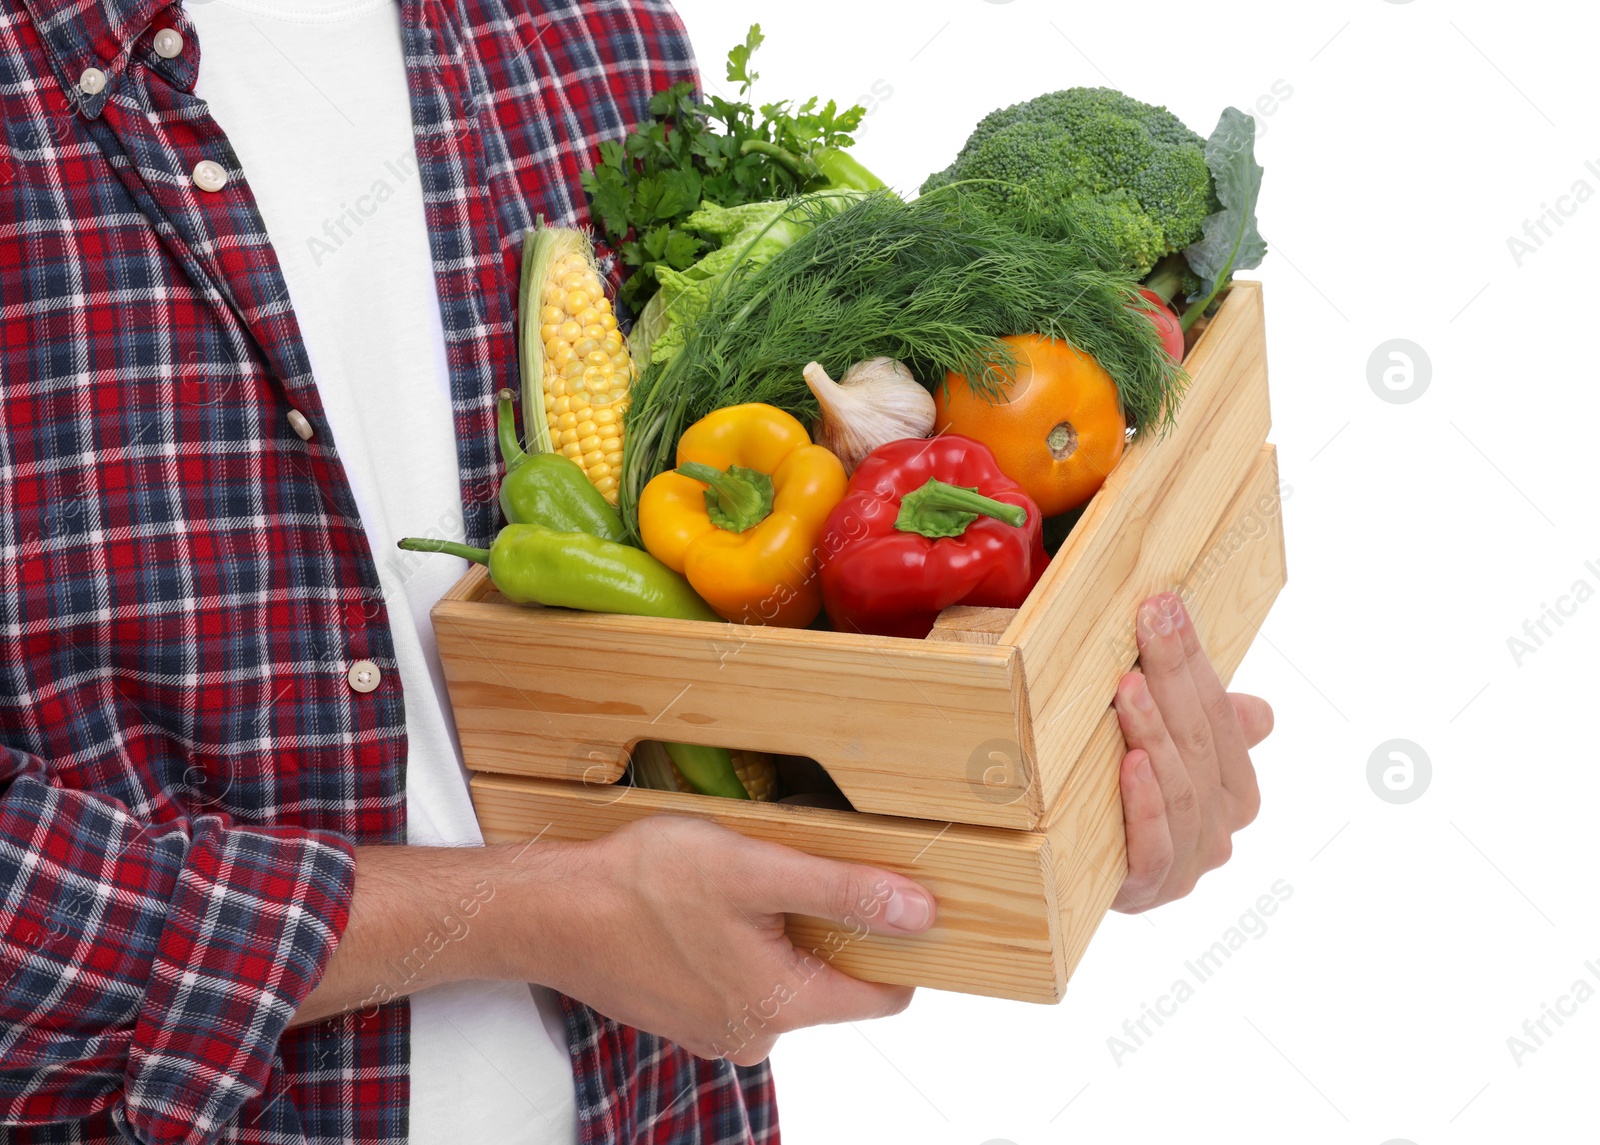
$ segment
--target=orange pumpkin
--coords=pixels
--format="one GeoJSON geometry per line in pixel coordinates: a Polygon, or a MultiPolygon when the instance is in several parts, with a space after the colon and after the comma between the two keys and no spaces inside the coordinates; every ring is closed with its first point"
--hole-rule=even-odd
{"type": "Polygon", "coordinates": [[[1048,518],[1087,503],[1122,456],[1126,435],[1126,424],[1114,379],[1094,360],[1065,342],[1032,334],[1000,338],[1018,358],[1015,380],[1006,394],[994,402],[970,387],[965,378],[951,373],[936,398],[935,432],[956,432],[982,441],[993,451],[1003,472],[1022,485],[1048,518]]]}

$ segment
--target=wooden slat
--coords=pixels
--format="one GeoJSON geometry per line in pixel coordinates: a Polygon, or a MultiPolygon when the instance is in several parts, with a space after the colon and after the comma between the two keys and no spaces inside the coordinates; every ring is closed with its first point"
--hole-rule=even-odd
{"type": "Polygon", "coordinates": [[[537,836],[546,840],[587,841],[650,814],[669,813],[709,819],[748,836],[776,842],[827,858],[864,862],[907,875],[931,889],[938,903],[938,918],[929,932],[911,939],[866,934],[841,943],[851,932],[835,923],[794,915],[788,933],[802,950],[831,953],[830,964],[850,974],[876,981],[927,986],[1037,1002],[1054,1002],[1062,996],[1065,980],[1052,875],[1043,836],[1032,833],[902,819],[783,804],[759,804],[627,787],[590,789],[578,784],[518,777],[477,775],[471,785],[480,824],[488,841],[514,841],[537,836]]]}
{"type": "MultiPolygon", "coordinates": [[[[1189,573],[1177,587],[1195,620],[1196,628],[1225,685],[1231,679],[1287,578],[1275,447],[1268,445],[1260,452],[1255,466],[1212,533],[1189,573]]],[[[1127,750],[1114,710],[1104,709],[1072,781],[1046,825],[1062,910],[1063,955],[1069,974],[1073,971],[1120,886],[1127,867],[1119,784],[1120,761],[1127,750]]]]}
{"type": "Polygon", "coordinates": [[[1038,786],[1017,767],[974,796],[971,757],[980,744],[1025,740],[1019,720],[1014,649],[954,643],[524,608],[490,599],[443,601],[434,608],[433,618],[466,764],[474,770],[610,783],[622,775],[629,747],[641,739],[670,740],[808,756],[821,761],[854,805],[867,811],[1022,827],[1038,819],[1038,786]]]}
{"type": "Polygon", "coordinates": [[[997,644],[1017,613],[1016,609],[957,605],[946,609],[939,614],[928,639],[987,645],[997,644]]]}
{"type": "Polygon", "coordinates": [[[1020,650],[1037,751],[1034,771],[1043,786],[1043,807],[1054,807],[1095,733],[1119,678],[1134,662],[1133,622],[1137,603],[1153,593],[1177,586],[1204,549],[1222,510],[1254,464],[1270,425],[1259,283],[1239,282],[1186,364],[1193,378],[1179,411],[1177,426],[1164,439],[1151,435],[1137,440],[1103,486],[1000,642],[1020,650]]]}

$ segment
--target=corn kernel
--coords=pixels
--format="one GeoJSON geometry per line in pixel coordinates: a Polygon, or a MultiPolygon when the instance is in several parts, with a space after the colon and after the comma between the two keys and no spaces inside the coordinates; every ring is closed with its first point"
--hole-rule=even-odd
{"type": "Polygon", "coordinates": [[[560,324],[557,335],[561,340],[570,343],[577,342],[582,334],[582,327],[573,320],[569,319],[560,324]]]}
{"type": "Polygon", "coordinates": [[[603,456],[598,450],[582,454],[581,461],[586,470],[598,465],[603,461],[603,456]]]}

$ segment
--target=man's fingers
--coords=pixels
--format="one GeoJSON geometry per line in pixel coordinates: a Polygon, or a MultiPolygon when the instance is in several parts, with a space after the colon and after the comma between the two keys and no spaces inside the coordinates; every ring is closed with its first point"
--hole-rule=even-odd
{"type": "Polygon", "coordinates": [[[1198,795],[1193,780],[1177,746],[1172,739],[1145,678],[1140,672],[1129,672],[1120,681],[1114,704],[1129,751],[1141,750],[1146,754],[1164,803],[1169,830],[1176,845],[1191,845],[1199,833],[1198,795]]]}
{"type": "MultiPolygon", "coordinates": [[[[1176,593],[1163,593],[1142,603],[1136,624],[1141,668],[1170,737],[1177,746],[1184,764],[1197,785],[1215,786],[1220,784],[1210,717],[1203,706],[1190,671],[1182,630],[1191,626],[1176,593]]],[[[1165,780],[1158,757],[1151,753],[1159,778],[1165,780]]]]}
{"type": "Polygon", "coordinates": [[[866,982],[852,977],[831,966],[816,953],[797,949],[797,968],[792,980],[760,1014],[769,1016],[774,1029],[783,1032],[817,1025],[885,1017],[900,1013],[909,1005],[914,992],[911,987],[866,982]]]}
{"type": "Polygon", "coordinates": [[[1247,743],[1235,709],[1223,687],[1208,654],[1201,643],[1192,618],[1179,598],[1176,603],[1178,613],[1175,623],[1196,695],[1209,723],[1221,786],[1235,797],[1243,822],[1253,821],[1261,801],[1254,769],[1249,758],[1247,743]]]}
{"type": "Polygon", "coordinates": [[[837,924],[842,935],[858,937],[868,931],[889,935],[905,935],[923,932],[932,924],[936,911],[932,894],[911,879],[878,868],[820,858],[781,845],[751,840],[757,851],[749,868],[760,876],[753,881],[749,905],[763,912],[802,914],[837,924]]]}
{"type": "Polygon", "coordinates": [[[873,1019],[901,1013],[909,1004],[915,991],[912,987],[871,983],[852,978],[828,965],[821,957],[796,949],[794,970],[783,982],[774,984],[769,994],[746,1005],[714,1048],[735,1065],[750,1066],[766,1059],[781,1034],[810,1026],[873,1019]]]}
{"type": "Polygon", "coordinates": [[[1273,730],[1275,719],[1271,706],[1262,698],[1242,693],[1230,693],[1229,696],[1242,729],[1247,747],[1252,748],[1264,740],[1273,730]]]}
{"type": "Polygon", "coordinates": [[[777,1036],[764,1036],[745,1043],[732,1050],[724,1050],[721,1055],[735,1065],[745,1067],[754,1066],[767,1059],[776,1045],[777,1036]]]}
{"type": "Polygon", "coordinates": [[[1112,908],[1132,914],[1155,904],[1175,860],[1175,851],[1161,787],[1157,781],[1147,751],[1135,748],[1126,754],[1122,763],[1120,780],[1127,840],[1127,875],[1112,908]]]}

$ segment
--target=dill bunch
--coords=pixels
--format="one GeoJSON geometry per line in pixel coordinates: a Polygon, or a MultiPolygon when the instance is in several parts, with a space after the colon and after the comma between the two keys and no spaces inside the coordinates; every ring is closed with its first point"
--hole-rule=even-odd
{"type": "Polygon", "coordinates": [[[672,464],[681,431],[716,408],[748,402],[772,403],[809,424],[818,411],[801,371],[814,360],[835,377],[862,359],[885,355],[900,360],[929,389],[943,385],[947,372],[958,373],[982,392],[999,397],[1014,378],[1015,358],[999,337],[1032,333],[1062,339],[1099,362],[1117,383],[1126,417],[1136,429],[1168,425],[1186,375],[1167,358],[1129,275],[1102,269],[1088,243],[1073,241],[1071,218],[1061,217],[1024,229],[990,218],[955,187],[907,203],[882,191],[829,218],[801,200],[790,211],[819,213],[810,231],[763,266],[737,268],[724,278],[674,359],[649,366],[631,390],[619,506],[630,533],[637,537],[637,502],[645,483],[672,464]]]}

